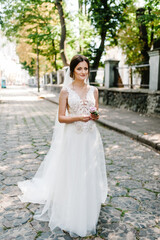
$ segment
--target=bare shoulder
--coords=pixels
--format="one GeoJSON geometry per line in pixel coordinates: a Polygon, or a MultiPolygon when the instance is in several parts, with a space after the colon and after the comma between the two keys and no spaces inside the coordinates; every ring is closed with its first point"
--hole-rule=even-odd
{"type": "Polygon", "coordinates": [[[98,88],[94,86],[93,85],[94,91],[94,92],[98,93],[98,88]]]}
{"type": "Polygon", "coordinates": [[[97,95],[98,95],[98,88],[94,86],[92,86],[94,94],[97,95]]]}
{"type": "Polygon", "coordinates": [[[62,102],[67,100],[68,96],[68,93],[67,88],[65,88],[63,87],[60,92],[59,99],[60,103],[62,100],[62,102]]]}
{"type": "Polygon", "coordinates": [[[66,87],[63,87],[60,92],[60,95],[63,96],[67,96],[68,95],[68,91],[66,87]]]}

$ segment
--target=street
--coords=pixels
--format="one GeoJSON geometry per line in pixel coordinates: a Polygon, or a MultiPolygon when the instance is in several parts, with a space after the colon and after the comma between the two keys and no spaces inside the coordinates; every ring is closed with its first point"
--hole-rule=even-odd
{"type": "MultiPolygon", "coordinates": [[[[45,155],[49,149],[54,128],[54,120],[58,106],[39,97],[30,92],[28,88],[14,87],[0,90],[0,190],[0,240],[24,240],[38,240],[51,239],[68,240],[72,238],[58,228],[51,232],[46,222],[40,222],[33,219],[34,212],[39,205],[27,203],[21,203],[17,195],[22,194],[16,185],[18,181],[29,179],[33,177],[45,155]]],[[[153,240],[160,239],[160,226],[159,222],[160,212],[160,178],[159,180],[160,172],[159,163],[160,157],[159,153],[126,136],[104,127],[97,124],[102,137],[105,153],[109,190],[107,203],[102,206],[97,229],[97,235],[90,238],[98,240],[102,239],[113,240],[153,240]]],[[[86,238],[76,238],[79,239],[88,239],[86,238]]]]}

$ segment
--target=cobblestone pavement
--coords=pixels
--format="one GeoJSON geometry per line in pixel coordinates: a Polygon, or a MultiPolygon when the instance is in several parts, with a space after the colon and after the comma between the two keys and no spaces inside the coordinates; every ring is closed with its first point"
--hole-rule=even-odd
{"type": "MultiPolygon", "coordinates": [[[[34,174],[49,148],[54,124],[54,117],[57,109],[57,105],[46,101],[28,92],[27,89],[15,88],[10,88],[1,90],[0,117],[0,200],[0,240],[24,240],[45,240],[43,239],[67,240],[72,239],[69,235],[57,228],[51,233],[47,223],[34,220],[33,215],[38,206],[35,204],[22,204],[16,195],[22,194],[17,186],[17,181],[31,178],[34,174]]],[[[106,164],[109,183],[109,189],[108,202],[102,206],[97,227],[97,235],[89,238],[76,238],[79,239],[92,239],[99,240],[103,239],[112,240],[151,240],[160,239],[160,225],[158,219],[160,215],[159,208],[160,192],[159,185],[159,154],[151,149],[123,135],[105,128],[98,126],[103,140],[106,158],[106,164]]]]}

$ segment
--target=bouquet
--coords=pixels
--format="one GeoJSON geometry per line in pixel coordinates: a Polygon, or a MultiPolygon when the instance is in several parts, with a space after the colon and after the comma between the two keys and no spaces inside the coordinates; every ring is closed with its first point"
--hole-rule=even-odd
{"type": "Polygon", "coordinates": [[[99,114],[96,107],[90,107],[90,113],[96,116],[100,115],[99,114]]]}

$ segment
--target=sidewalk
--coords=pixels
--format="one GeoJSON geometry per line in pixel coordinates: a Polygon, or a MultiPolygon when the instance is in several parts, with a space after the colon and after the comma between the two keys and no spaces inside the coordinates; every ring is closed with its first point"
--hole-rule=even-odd
{"type": "MultiPolygon", "coordinates": [[[[141,142],[150,146],[157,150],[160,150],[160,116],[149,116],[134,112],[124,109],[114,108],[108,105],[100,105],[99,108],[100,115],[100,119],[97,121],[101,124],[109,128],[117,131],[123,134],[141,142]]],[[[31,89],[31,92],[35,94],[39,95],[40,98],[43,98],[54,103],[58,104],[59,93],[54,93],[45,92],[42,88],[40,93],[37,92],[37,89],[31,89]]]]}

